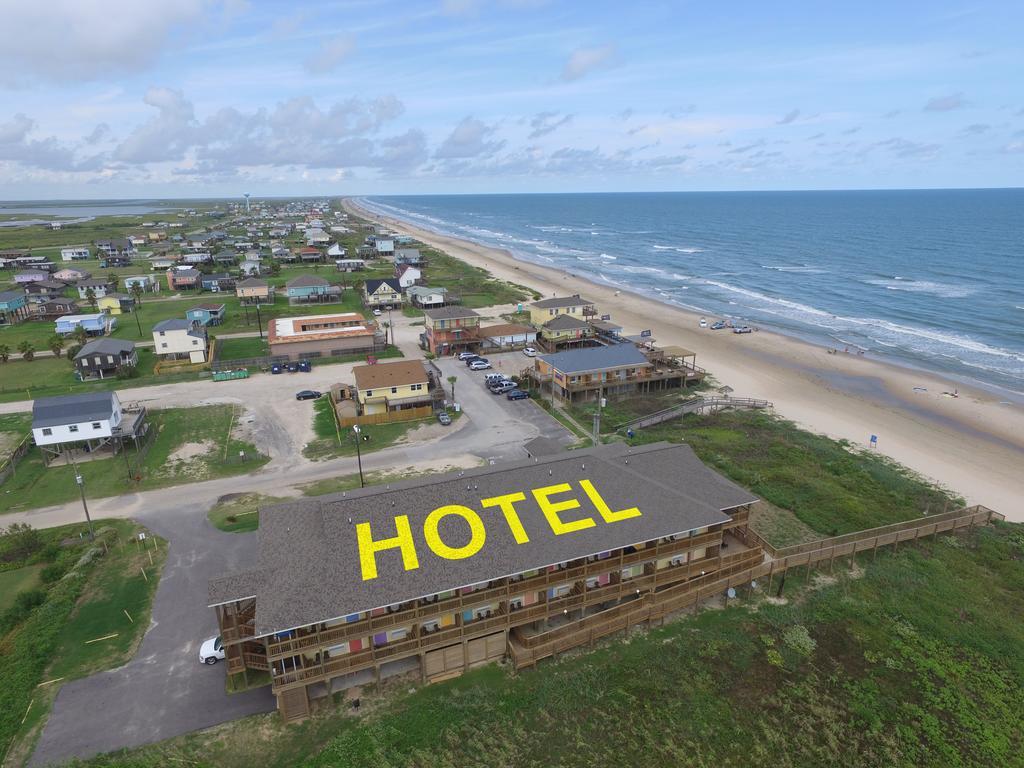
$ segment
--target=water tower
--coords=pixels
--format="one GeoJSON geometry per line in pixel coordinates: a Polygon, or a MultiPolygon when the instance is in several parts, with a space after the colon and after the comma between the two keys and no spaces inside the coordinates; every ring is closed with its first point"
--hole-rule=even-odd
{"type": "Polygon", "coordinates": [[[250,203],[249,199],[250,197],[250,193],[245,193],[244,195],[245,199],[246,213],[250,213],[250,203]]]}

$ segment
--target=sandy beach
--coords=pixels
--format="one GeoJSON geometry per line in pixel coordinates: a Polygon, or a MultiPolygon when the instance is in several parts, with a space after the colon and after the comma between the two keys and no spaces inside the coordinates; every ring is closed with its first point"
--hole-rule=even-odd
{"type": "Polygon", "coordinates": [[[916,371],[855,354],[837,352],[763,329],[745,336],[698,327],[699,315],[634,294],[594,283],[584,277],[516,260],[510,253],[457,238],[440,235],[399,220],[375,214],[346,199],[345,207],[358,216],[379,222],[492,273],[496,277],[530,287],[545,296],[580,294],[595,302],[600,313],[609,315],[631,335],[649,328],[659,346],[678,345],[697,352],[696,363],[709,371],[719,383],[733,387],[734,395],[771,399],[778,414],[810,430],[868,448],[871,434],[878,436],[877,450],[934,481],[964,496],[968,503],[986,505],[1017,521],[1024,519],[1024,407],[981,389],[974,389],[927,372],[916,371]]]}

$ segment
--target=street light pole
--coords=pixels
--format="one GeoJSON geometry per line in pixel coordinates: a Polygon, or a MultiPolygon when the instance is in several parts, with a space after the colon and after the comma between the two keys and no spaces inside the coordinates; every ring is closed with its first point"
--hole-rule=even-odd
{"type": "Polygon", "coordinates": [[[355,435],[355,439],[357,454],[357,460],[360,483],[360,487],[364,488],[364,478],[361,463],[361,447],[360,449],[361,431],[358,425],[353,425],[353,431],[355,435]]]}
{"type": "Polygon", "coordinates": [[[256,310],[258,327],[259,331],[259,337],[263,340],[263,330],[261,318],[260,313],[260,305],[257,297],[257,302],[255,305],[256,310]]]}
{"type": "Polygon", "coordinates": [[[389,304],[388,313],[389,319],[388,323],[391,334],[391,345],[394,345],[394,329],[392,317],[392,309],[389,304]]]}
{"type": "Polygon", "coordinates": [[[81,474],[77,473],[77,465],[75,479],[80,489],[81,499],[87,522],[89,531],[89,537],[92,542],[95,538],[92,523],[87,505],[84,487],[84,480],[81,474]]]}

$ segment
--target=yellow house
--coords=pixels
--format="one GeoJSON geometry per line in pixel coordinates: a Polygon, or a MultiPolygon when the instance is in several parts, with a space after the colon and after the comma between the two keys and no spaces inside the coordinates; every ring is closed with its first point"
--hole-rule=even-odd
{"type": "Polygon", "coordinates": [[[561,314],[545,323],[540,328],[540,336],[551,344],[556,345],[583,339],[592,335],[591,327],[582,317],[566,314],[561,314]]]}
{"type": "Polygon", "coordinates": [[[424,364],[418,360],[404,360],[395,362],[358,366],[353,369],[362,414],[367,415],[384,413],[427,405],[431,402],[430,381],[424,364]]]}
{"type": "Polygon", "coordinates": [[[112,315],[119,315],[125,312],[130,312],[135,300],[131,296],[121,293],[111,293],[97,299],[97,309],[112,315]]]}
{"type": "Polygon", "coordinates": [[[546,299],[530,304],[530,318],[532,323],[538,326],[543,325],[559,315],[567,315],[582,319],[595,314],[594,303],[577,295],[572,296],[546,299]]]}
{"type": "Polygon", "coordinates": [[[266,281],[258,278],[250,277],[236,282],[236,295],[241,301],[242,305],[253,304],[273,303],[275,298],[275,288],[266,281]]]}

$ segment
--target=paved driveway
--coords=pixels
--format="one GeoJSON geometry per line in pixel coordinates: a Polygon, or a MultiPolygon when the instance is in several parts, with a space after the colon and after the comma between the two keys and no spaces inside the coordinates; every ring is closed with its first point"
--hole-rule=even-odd
{"type": "Polygon", "coordinates": [[[241,565],[255,547],[256,537],[223,533],[208,524],[203,506],[195,505],[170,518],[144,513],[136,516],[150,529],[171,541],[168,558],[155,600],[151,625],[135,658],[123,667],[64,684],[54,701],[52,712],[29,765],[39,766],[157,741],[251,714],[272,711],[276,705],[268,687],[230,696],[225,693],[225,673],[222,665],[206,666],[197,661],[200,642],[217,633],[214,613],[206,608],[207,580],[241,565]]]}

